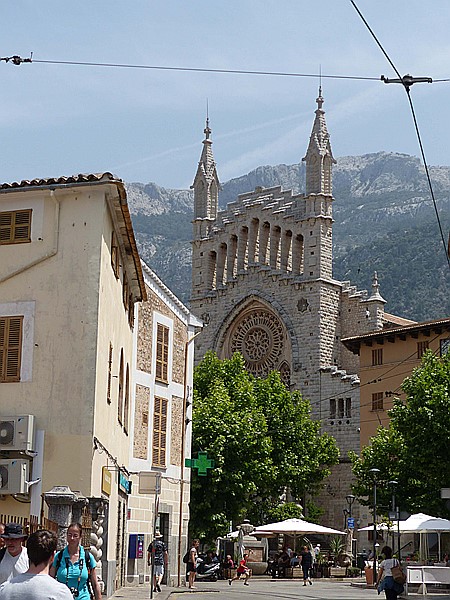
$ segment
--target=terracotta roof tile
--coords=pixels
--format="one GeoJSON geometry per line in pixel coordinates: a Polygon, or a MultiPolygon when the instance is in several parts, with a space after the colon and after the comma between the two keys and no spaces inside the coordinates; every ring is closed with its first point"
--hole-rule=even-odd
{"type": "Polygon", "coordinates": [[[109,172],[102,172],[104,173],[82,174],[78,174],[70,176],[62,176],[55,178],[38,178],[31,180],[23,180],[19,182],[4,183],[0,184],[0,190],[29,187],[36,187],[54,185],[59,185],[107,181],[123,181],[109,172]]]}

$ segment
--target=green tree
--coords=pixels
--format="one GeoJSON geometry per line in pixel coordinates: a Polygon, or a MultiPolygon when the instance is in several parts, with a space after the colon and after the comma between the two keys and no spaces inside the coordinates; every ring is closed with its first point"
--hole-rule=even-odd
{"type": "Polygon", "coordinates": [[[279,372],[274,371],[265,379],[260,379],[255,382],[255,393],[265,416],[269,434],[272,441],[272,460],[275,472],[271,482],[272,495],[277,495],[287,486],[295,498],[303,498],[307,491],[316,492],[322,481],[330,474],[330,466],[338,462],[339,452],[334,439],[329,435],[320,433],[321,423],[311,419],[311,404],[298,392],[289,392],[281,380],[279,372]]]}
{"type": "MultiPolygon", "coordinates": [[[[354,491],[360,498],[369,497],[362,502],[370,505],[373,483],[369,469],[376,468],[381,469],[377,479],[383,482],[394,480],[398,482],[396,488],[397,502],[401,509],[412,513],[420,511],[441,516],[449,516],[450,512],[440,497],[440,487],[448,487],[450,480],[450,463],[448,456],[450,445],[450,352],[441,358],[435,356],[429,351],[424,354],[421,365],[402,383],[402,388],[406,395],[405,403],[395,398],[393,409],[389,412],[390,420],[389,428],[380,428],[369,446],[364,447],[359,458],[352,454],[353,470],[356,480],[354,491]]],[[[388,511],[391,493],[388,486],[383,485],[379,487],[378,503],[388,511]]]]}
{"type": "Polygon", "coordinates": [[[315,491],[329,472],[329,466],[338,461],[338,450],[332,437],[320,434],[320,424],[311,420],[309,403],[297,393],[290,393],[283,384],[278,373],[272,373],[265,379],[256,379],[246,371],[243,357],[237,353],[229,360],[220,360],[210,351],[194,371],[193,453],[200,450],[207,451],[209,457],[215,459],[215,467],[205,478],[192,472],[191,501],[191,529],[196,536],[210,540],[227,531],[231,520],[236,524],[246,516],[259,525],[270,515],[275,515],[280,508],[280,497],[288,488],[295,497],[302,497],[307,491],[315,491]]]}
{"type": "Polygon", "coordinates": [[[236,353],[230,360],[221,361],[210,351],[195,369],[194,378],[193,443],[193,452],[204,450],[215,462],[215,468],[205,477],[199,476],[193,470],[191,490],[191,516],[190,525],[194,535],[211,540],[228,531],[230,520],[237,521],[252,497],[257,494],[258,482],[270,479],[273,470],[270,460],[271,449],[265,421],[253,393],[253,378],[245,371],[243,357],[236,353]]]}

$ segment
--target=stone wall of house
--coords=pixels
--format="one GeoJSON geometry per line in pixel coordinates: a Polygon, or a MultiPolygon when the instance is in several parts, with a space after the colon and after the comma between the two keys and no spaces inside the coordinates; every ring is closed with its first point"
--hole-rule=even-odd
{"type": "MultiPolygon", "coordinates": [[[[153,310],[151,300],[138,304],[138,326],[137,349],[137,369],[147,373],[151,373],[152,361],[152,316],[153,310]]],[[[147,294],[151,293],[147,286],[147,294]]]]}
{"type": "Polygon", "coordinates": [[[183,422],[183,398],[172,396],[171,409],[171,422],[170,431],[171,439],[170,464],[177,466],[181,466],[181,455],[182,447],[181,443],[183,422]]]}
{"type": "Polygon", "coordinates": [[[134,422],[134,432],[133,457],[136,458],[147,460],[148,456],[149,415],[150,388],[140,385],[136,385],[134,422]]]}

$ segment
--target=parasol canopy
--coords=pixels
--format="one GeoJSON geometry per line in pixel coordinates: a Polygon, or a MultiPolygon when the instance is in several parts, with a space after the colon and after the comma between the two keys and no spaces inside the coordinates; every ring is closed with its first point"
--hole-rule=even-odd
{"type": "Polygon", "coordinates": [[[400,531],[404,533],[408,532],[411,533],[430,533],[435,532],[450,531],[450,520],[442,518],[430,516],[423,513],[419,513],[412,515],[404,521],[400,521],[400,531]]]}
{"type": "Polygon", "coordinates": [[[277,523],[273,523],[258,527],[253,531],[252,535],[259,536],[268,536],[280,534],[294,535],[305,534],[323,534],[346,535],[346,532],[341,531],[313,523],[297,518],[291,518],[277,523]]]}

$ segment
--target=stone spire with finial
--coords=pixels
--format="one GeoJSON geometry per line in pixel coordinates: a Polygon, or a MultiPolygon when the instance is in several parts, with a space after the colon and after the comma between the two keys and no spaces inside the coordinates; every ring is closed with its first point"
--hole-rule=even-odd
{"type": "Polygon", "coordinates": [[[332,195],[332,164],[337,164],[332,154],[330,139],[325,120],[325,112],[322,107],[324,102],[321,85],[319,87],[319,94],[316,100],[318,107],[315,112],[316,116],[314,122],[306,155],[302,160],[306,162],[306,195],[315,194],[332,195]]]}
{"type": "Polygon", "coordinates": [[[379,285],[377,271],[374,271],[374,274],[372,280],[372,291],[371,295],[368,299],[368,301],[376,301],[384,303],[386,303],[386,301],[381,295],[379,290],[380,286],[379,285]]]}
{"type": "Polygon", "coordinates": [[[211,130],[209,123],[209,117],[207,112],[206,125],[204,130],[205,136],[203,143],[203,147],[194,181],[191,187],[194,191],[194,219],[216,219],[218,210],[218,194],[220,187],[216,166],[212,150],[211,130]]]}

